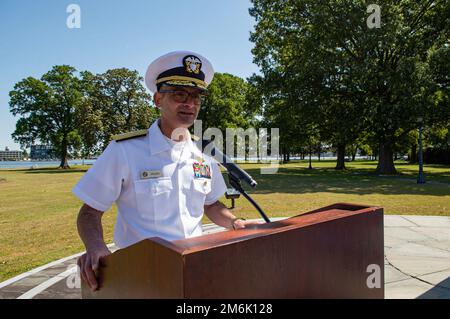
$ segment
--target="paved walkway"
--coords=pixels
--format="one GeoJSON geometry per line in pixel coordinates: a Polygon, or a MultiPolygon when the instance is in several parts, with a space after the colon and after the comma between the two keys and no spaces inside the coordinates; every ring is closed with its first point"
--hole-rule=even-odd
{"type": "MultiPolygon", "coordinates": [[[[384,220],[385,224],[385,298],[429,298],[450,299],[450,217],[391,215],[386,215],[384,220]]],[[[1,283],[0,284],[0,299],[4,298],[13,299],[17,298],[26,299],[47,299],[52,298],[77,299],[81,298],[79,277],[76,273],[76,260],[80,253],[37,268],[1,283]]],[[[205,233],[211,233],[220,231],[224,229],[215,225],[209,224],[204,226],[205,233]]],[[[116,248],[110,244],[110,248],[113,252],[116,248]]],[[[276,221],[281,218],[271,218],[276,221]]]]}
{"type": "Polygon", "coordinates": [[[429,298],[450,299],[450,217],[420,216],[392,216],[386,215],[385,220],[385,298],[429,298]]]}

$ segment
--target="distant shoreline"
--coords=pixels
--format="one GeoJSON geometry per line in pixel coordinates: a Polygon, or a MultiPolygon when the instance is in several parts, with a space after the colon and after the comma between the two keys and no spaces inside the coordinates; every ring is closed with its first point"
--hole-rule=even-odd
{"type": "MultiPolygon", "coordinates": [[[[58,167],[61,161],[57,160],[55,161],[0,161],[0,170],[5,169],[34,169],[50,167],[58,167]]],[[[92,165],[95,161],[95,159],[79,159],[75,160],[68,160],[69,165],[92,165]]]]}
{"type": "MultiPolygon", "coordinates": [[[[55,161],[0,161],[0,171],[3,169],[35,169],[53,167],[58,167],[61,161],[57,160],[55,161]]],[[[97,159],[76,159],[74,160],[69,160],[68,162],[70,166],[79,165],[92,165],[97,159]]],[[[326,161],[332,160],[336,160],[336,156],[322,156],[320,160],[326,161]]],[[[366,156],[357,156],[355,160],[368,160],[366,156]]],[[[236,158],[232,157],[233,160],[238,162],[238,163],[244,160],[243,158],[236,158]]],[[[291,156],[290,160],[300,160],[300,158],[291,156]]],[[[248,161],[253,162],[257,160],[256,158],[249,158],[248,161]]],[[[313,156],[312,159],[313,161],[318,159],[317,156],[313,156]]],[[[307,157],[303,160],[307,161],[309,158],[307,157]]]]}

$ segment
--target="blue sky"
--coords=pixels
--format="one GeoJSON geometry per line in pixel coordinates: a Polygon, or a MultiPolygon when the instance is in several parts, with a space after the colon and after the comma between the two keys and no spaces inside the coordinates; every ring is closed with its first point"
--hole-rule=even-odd
{"type": "Polygon", "coordinates": [[[255,23],[248,13],[250,0],[184,0],[127,0],[68,0],[0,0],[0,148],[19,149],[19,145],[13,142],[11,136],[18,118],[9,113],[9,92],[17,82],[28,76],[39,78],[55,65],[66,64],[74,66],[78,71],[87,70],[100,73],[112,68],[125,67],[136,70],[143,76],[148,65],[152,60],[165,53],[176,50],[189,50],[197,52],[209,58],[217,72],[227,72],[245,78],[258,71],[258,67],[252,63],[251,51],[253,44],[248,39],[255,23]],[[69,15],[66,10],[70,4],[78,4],[81,10],[81,29],[69,29],[65,23],[69,15]]]}

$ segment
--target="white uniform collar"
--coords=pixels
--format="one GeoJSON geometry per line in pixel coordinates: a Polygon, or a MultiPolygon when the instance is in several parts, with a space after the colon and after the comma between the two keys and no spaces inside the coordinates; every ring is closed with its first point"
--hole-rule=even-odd
{"type": "Polygon", "coordinates": [[[158,125],[159,119],[153,122],[153,123],[148,130],[148,134],[147,134],[149,141],[151,155],[171,150],[171,146],[169,144],[165,139],[158,125]]]}
{"type": "Polygon", "coordinates": [[[189,147],[189,148],[193,154],[197,157],[203,157],[203,155],[199,148],[197,147],[196,143],[193,142],[192,138],[189,138],[187,142],[189,147]]]}
{"type": "MultiPolygon", "coordinates": [[[[171,151],[172,147],[167,141],[165,137],[161,131],[159,125],[158,126],[159,119],[154,121],[148,130],[148,136],[150,148],[151,155],[152,155],[167,151],[171,151]]],[[[193,141],[192,141],[190,133],[188,132],[187,146],[190,151],[196,156],[202,157],[202,152],[198,149],[193,141]]]]}

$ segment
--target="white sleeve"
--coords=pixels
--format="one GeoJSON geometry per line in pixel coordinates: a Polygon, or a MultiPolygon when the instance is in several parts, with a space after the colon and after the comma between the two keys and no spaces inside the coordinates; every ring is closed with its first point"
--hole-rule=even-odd
{"type": "Polygon", "coordinates": [[[72,190],[75,195],[85,203],[95,209],[100,211],[104,211],[108,210],[120,195],[122,186],[122,182],[126,179],[128,168],[126,158],[121,146],[116,141],[112,141],[90,169],[85,173],[72,190]]]}
{"type": "Polygon", "coordinates": [[[211,163],[212,176],[211,179],[211,190],[207,195],[205,199],[205,205],[210,205],[216,202],[219,198],[223,196],[227,189],[227,187],[221,172],[220,169],[219,164],[214,160],[212,160],[211,163]]]}

